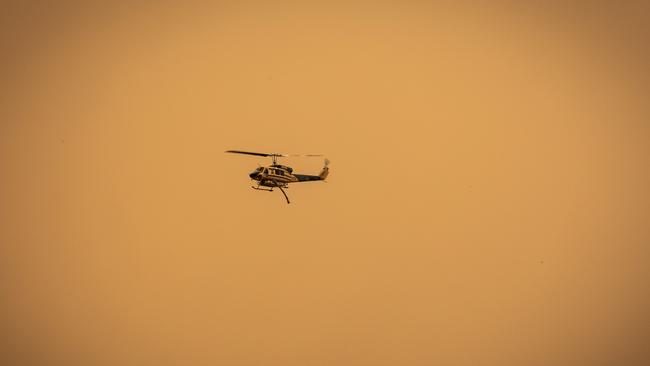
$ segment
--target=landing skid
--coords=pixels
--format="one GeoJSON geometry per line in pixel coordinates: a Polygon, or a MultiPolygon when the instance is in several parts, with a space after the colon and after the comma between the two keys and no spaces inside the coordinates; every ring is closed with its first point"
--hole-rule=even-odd
{"type": "MultiPolygon", "coordinates": [[[[273,187],[269,189],[261,188],[260,189],[259,184],[256,188],[256,186],[251,186],[252,189],[270,192],[273,192],[273,187]]],[[[286,193],[282,187],[281,186],[277,186],[283,194],[288,204],[290,204],[290,201],[286,193]]]]}
{"type": "Polygon", "coordinates": [[[252,189],[271,192],[273,191],[273,188],[267,189],[257,187],[253,186],[251,186],[252,189]]]}

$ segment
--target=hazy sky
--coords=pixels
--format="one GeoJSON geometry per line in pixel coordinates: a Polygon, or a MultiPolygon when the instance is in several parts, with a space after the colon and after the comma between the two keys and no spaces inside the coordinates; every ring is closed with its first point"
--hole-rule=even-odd
{"type": "MultiPolygon", "coordinates": [[[[27,2],[4,6],[0,20],[0,361],[1,365],[644,365],[649,364],[650,310],[650,66],[650,7],[630,2],[572,2],[559,5],[522,5],[515,1],[477,4],[430,2],[263,3],[241,2],[88,5],[84,4],[27,2]],[[264,158],[223,154],[225,149],[324,154],[331,160],[329,181],[298,184],[287,190],[293,202],[287,206],[281,194],[252,191],[248,175],[264,158]]],[[[319,157],[282,159],[300,173],[317,174],[323,163],[319,157]]]]}

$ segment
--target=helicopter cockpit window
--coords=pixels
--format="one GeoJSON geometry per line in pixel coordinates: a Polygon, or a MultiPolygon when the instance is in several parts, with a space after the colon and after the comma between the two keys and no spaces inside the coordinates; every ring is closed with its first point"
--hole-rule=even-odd
{"type": "Polygon", "coordinates": [[[260,171],[264,170],[263,169],[263,167],[259,167],[255,170],[260,171]]]}
{"type": "Polygon", "coordinates": [[[268,174],[268,169],[266,168],[264,168],[264,174],[268,174]]]}

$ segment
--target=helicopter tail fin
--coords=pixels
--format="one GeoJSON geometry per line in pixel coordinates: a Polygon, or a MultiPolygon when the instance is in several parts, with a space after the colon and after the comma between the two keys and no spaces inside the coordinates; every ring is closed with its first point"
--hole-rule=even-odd
{"type": "Polygon", "coordinates": [[[329,167],[328,169],[329,161],[328,159],[325,159],[324,164],[324,166],[319,174],[319,178],[324,181],[327,177],[329,173],[329,167]]]}

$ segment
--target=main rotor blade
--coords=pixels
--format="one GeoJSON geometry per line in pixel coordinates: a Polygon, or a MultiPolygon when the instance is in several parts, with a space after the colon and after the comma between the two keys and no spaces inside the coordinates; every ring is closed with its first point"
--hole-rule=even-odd
{"type": "Polygon", "coordinates": [[[275,156],[277,157],[281,157],[286,156],[282,154],[272,153],[263,153],[251,152],[235,150],[227,150],[226,153],[231,153],[244,154],[258,156],[271,157],[275,156]]]}
{"type": "Polygon", "coordinates": [[[257,156],[272,157],[321,157],[324,155],[320,154],[291,154],[269,153],[263,153],[253,152],[234,150],[227,150],[226,153],[233,153],[251,155],[257,156]]]}

